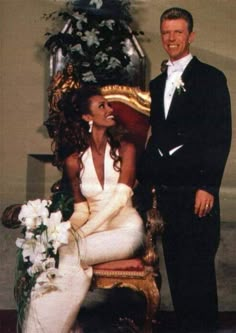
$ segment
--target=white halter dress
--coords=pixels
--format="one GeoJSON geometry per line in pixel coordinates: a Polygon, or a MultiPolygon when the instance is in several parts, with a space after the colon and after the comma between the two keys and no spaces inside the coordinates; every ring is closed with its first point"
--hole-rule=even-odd
{"type": "MultiPolygon", "coordinates": [[[[121,209],[118,214],[111,219],[105,221],[97,231],[83,239],[80,245],[80,251],[81,259],[89,265],[113,260],[117,260],[132,257],[136,249],[142,244],[143,238],[143,222],[137,212],[132,206],[131,200],[129,200],[126,206],[121,209]]],[[[103,188],[98,179],[93,161],[92,152],[90,148],[84,153],[82,160],[84,165],[84,169],[81,174],[81,189],[82,193],[87,199],[90,211],[92,217],[112,201],[113,197],[113,193],[118,182],[119,176],[119,172],[115,171],[113,165],[114,160],[110,157],[110,146],[108,143],[105,150],[104,169],[104,183],[103,188]]]]}
{"type": "MultiPolygon", "coordinates": [[[[23,333],[70,333],[81,305],[86,295],[90,285],[92,276],[92,269],[91,265],[108,261],[130,258],[141,245],[143,241],[143,223],[137,212],[132,206],[131,201],[129,201],[126,206],[122,208],[116,216],[111,219],[104,222],[102,226],[94,233],[79,241],[79,252],[77,243],[73,237],[71,237],[69,244],[62,246],[59,250],[59,276],[55,278],[56,289],[40,295],[36,295],[33,290],[31,297],[29,308],[23,327],[23,333]],[[80,264],[80,259],[89,266],[86,269],[82,268],[80,264]]],[[[105,154],[104,167],[104,186],[102,187],[97,176],[93,161],[92,153],[90,148],[85,152],[82,159],[84,166],[81,176],[81,190],[83,194],[87,199],[91,214],[93,216],[107,205],[112,198],[113,192],[118,181],[119,173],[113,169],[113,160],[110,156],[110,147],[107,143],[105,154]]],[[[75,328],[73,332],[80,332],[75,328]]]]}

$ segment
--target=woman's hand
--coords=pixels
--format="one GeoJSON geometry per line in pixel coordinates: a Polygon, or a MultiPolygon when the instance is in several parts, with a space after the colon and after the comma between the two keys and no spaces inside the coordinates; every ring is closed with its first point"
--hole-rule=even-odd
{"type": "Polygon", "coordinates": [[[76,203],[74,205],[74,211],[72,215],[69,220],[70,220],[72,226],[75,231],[77,230],[85,224],[88,219],[90,214],[88,206],[87,201],[82,201],[84,202],[76,203]]]}

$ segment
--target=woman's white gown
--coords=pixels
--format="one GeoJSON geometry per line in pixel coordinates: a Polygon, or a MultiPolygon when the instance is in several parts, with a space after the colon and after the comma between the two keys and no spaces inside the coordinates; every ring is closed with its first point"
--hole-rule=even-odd
{"type": "MultiPolygon", "coordinates": [[[[72,327],[84,299],[90,286],[92,275],[92,265],[113,260],[117,260],[131,257],[137,249],[141,246],[143,239],[143,223],[136,210],[133,208],[130,200],[125,207],[122,208],[116,216],[111,219],[107,219],[99,229],[94,233],[86,237],[79,240],[79,249],[75,240],[72,236],[68,245],[62,246],[59,250],[59,276],[55,278],[55,284],[58,289],[37,296],[33,290],[29,307],[23,327],[23,333],[69,333],[72,327]],[[88,265],[85,270],[80,264],[80,258],[82,263],[88,265]]],[[[110,156],[110,147],[107,143],[105,154],[104,169],[104,185],[102,186],[99,181],[96,172],[93,161],[91,149],[89,148],[82,157],[84,168],[81,174],[81,190],[83,194],[87,199],[92,218],[98,212],[109,204],[112,199],[113,193],[119,178],[119,172],[115,171],[113,167],[113,160],[110,156]]]]}

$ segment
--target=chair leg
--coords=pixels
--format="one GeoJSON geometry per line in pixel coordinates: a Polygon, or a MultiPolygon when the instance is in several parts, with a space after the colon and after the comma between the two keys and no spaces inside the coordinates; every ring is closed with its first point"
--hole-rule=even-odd
{"type": "Polygon", "coordinates": [[[107,288],[109,289],[115,287],[121,288],[123,287],[130,288],[135,291],[143,293],[146,299],[146,311],[144,327],[142,333],[152,333],[152,325],[155,323],[157,310],[160,303],[160,294],[155,279],[155,274],[151,272],[143,279],[121,279],[106,277],[99,277],[98,275],[94,281],[93,289],[100,288],[107,288]]]}
{"type": "Polygon", "coordinates": [[[157,310],[160,303],[160,294],[155,281],[155,277],[151,274],[150,275],[148,281],[143,289],[143,293],[145,294],[146,300],[146,313],[143,333],[152,333],[152,325],[155,323],[156,319],[157,310]]]}

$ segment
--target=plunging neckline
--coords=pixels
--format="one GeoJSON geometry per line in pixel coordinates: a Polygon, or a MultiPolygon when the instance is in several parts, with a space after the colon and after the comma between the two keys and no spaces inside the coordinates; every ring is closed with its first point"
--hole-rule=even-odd
{"type": "Polygon", "coordinates": [[[91,147],[88,149],[90,149],[92,165],[93,165],[93,169],[96,176],[97,181],[100,186],[102,190],[104,190],[106,185],[106,176],[105,178],[106,172],[106,162],[107,150],[109,145],[107,141],[105,148],[103,163],[103,185],[99,179],[97,171],[95,166],[93,154],[91,147]]]}

